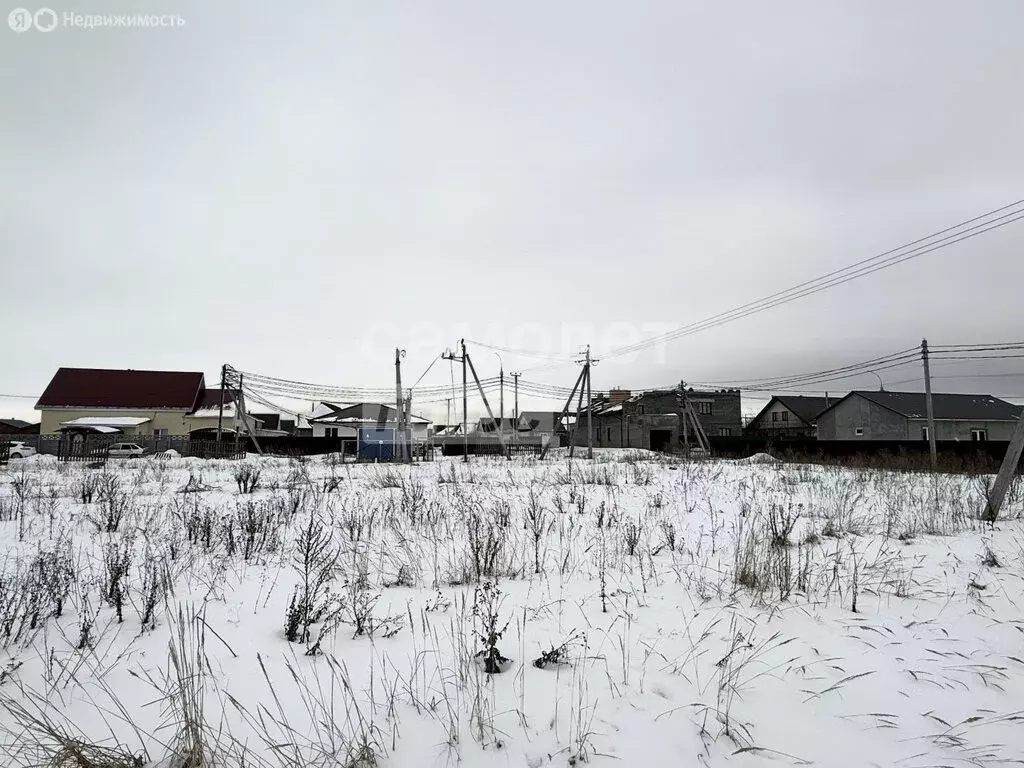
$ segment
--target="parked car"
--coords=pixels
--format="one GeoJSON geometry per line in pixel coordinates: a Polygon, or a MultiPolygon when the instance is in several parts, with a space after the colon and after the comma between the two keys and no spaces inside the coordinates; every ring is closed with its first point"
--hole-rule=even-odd
{"type": "Polygon", "coordinates": [[[133,443],[115,443],[109,446],[108,457],[113,458],[129,458],[140,457],[144,455],[145,449],[137,444],[133,443]]]}
{"type": "Polygon", "coordinates": [[[37,453],[36,449],[20,441],[15,441],[10,443],[9,456],[10,459],[20,459],[29,457],[34,455],[37,453]]]}

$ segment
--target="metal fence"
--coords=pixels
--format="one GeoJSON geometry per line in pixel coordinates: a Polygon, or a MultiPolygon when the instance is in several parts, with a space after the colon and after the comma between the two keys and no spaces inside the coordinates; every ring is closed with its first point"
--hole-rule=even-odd
{"type": "Polygon", "coordinates": [[[104,463],[108,460],[109,444],[91,441],[87,439],[67,439],[59,441],[57,449],[57,457],[59,462],[87,462],[104,463]]]}
{"type": "Polygon", "coordinates": [[[228,459],[233,460],[244,459],[246,454],[246,442],[236,446],[233,440],[219,443],[215,440],[189,440],[183,451],[179,451],[182,455],[206,459],[228,459]]]}
{"type": "Polygon", "coordinates": [[[0,466],[3,466],[7,464],[9,459],[10,443],[6,438],[0,437],[0,466]]]}

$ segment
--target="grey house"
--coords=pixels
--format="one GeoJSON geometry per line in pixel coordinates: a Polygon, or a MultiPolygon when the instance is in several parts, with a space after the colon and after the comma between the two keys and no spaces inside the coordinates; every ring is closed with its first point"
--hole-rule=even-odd
{"type": "Polygon", "coordinates": [[[767,437],[815,437],[817,430],[817,416],[834,402],[825,397],[795,396],[774,396],[747,426],[747,432],[767,437]]]}
{"type": "MultiPolygon", "coordinates": [[[[684,441],[682,426],[682,410],[678,397],[679,389],[646,391],[635,395],[628,390],[612,389],[606,396],[598,396],[593,403],[592,419],[595,447],[642,448],[658,451],[670,451],[679,449],[684,441]]],[[[687,395],[707,436],[738,436],[742,433],[741,396],[740,390],[696,390],[688,388],[687,395]]],[[[572,440],[577,445],[585,445],[587,441],[587,415],[585,409],[572,440]]]]}
{"type": "MultiPolygon", "coordinates": [[[[928,440],[925,394],[920,393],[869,391],[854,391],[839,400],[817,416],[818,440],[928,440]]],[[[932,394],[937,440],[965,441],[1010,440],[1022,408],[989,395],[952,394],[932,394]]]]}

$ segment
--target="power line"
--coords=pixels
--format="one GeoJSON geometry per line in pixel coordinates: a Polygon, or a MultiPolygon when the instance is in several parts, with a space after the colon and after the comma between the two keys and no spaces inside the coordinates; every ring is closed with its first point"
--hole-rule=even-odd
{"type": "Polygon", "coordinates": [[[808,373],[785,376],[766,377],[735,380],[718,380],[717,385],[732,384],[744,389],[746,385],[771,384],[782,386],[800,383],[815,383],[811,380],[830,380],[824,377],[834,374],[842,374],[856,371],[861,372],[869,372],[869,368],[884,366],[893,363],[905,364],[917,359],[917,348],[913,347],[876,358],[831,369],[808,373]]]}
{"type": "Polygon", "coordinates": [[[754,301],[647,340],[615,349],[605,354],[606,358],[638,351],[660,343],[690,335],[770,309],[910,260],[1024,219],[1024,209],[1016,208],[1024,203],[1022,199],[880,254],[754,301]],[[990,217],[1012,208],[1016,209],[995,218],[990,217]],[[963,229],[968,225],[985,219],[982,223],[963,229]]]}

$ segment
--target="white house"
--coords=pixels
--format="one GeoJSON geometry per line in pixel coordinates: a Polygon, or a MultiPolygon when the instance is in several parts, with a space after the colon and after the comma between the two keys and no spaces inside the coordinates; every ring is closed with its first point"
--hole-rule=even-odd
{"type": "MultiPolygon", "coordinates": [[[[319,404],[309,422],[314,437],[332,437],[356,440],[359,428],[374,429],[397,429],[397,409],[386,405],[377,403],[338,404],[325,402],[319,404]]],[[[409,424],[414,440],[426,440],[430,434],[430,420],[416,415],[410,415],[409,424]]]]}

